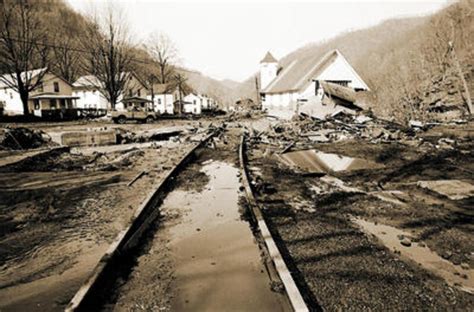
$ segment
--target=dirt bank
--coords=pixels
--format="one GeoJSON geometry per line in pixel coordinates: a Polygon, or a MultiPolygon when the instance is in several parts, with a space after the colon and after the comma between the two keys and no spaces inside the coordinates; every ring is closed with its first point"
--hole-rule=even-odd
{"type": "Polygon", "coordinates": [[[74,155],[67,153],[54,154],[40,159],[27,159],[10,167],[4,167],[0,177],[1,228],[0,245],[1,254],[0,265],[0,305],[2,310],[27,310],[34,305],[38,310],[53,311],[63,309],[74,293],[89,274],[112,240],[130,219],[134,211],[166,174],[195,142],[188,141],[178,145],[154,147],[131,151],[106,153],[98,155],[74,155]],[[142,171],[148,172],[130,186],[129,183],[142,171]]]}

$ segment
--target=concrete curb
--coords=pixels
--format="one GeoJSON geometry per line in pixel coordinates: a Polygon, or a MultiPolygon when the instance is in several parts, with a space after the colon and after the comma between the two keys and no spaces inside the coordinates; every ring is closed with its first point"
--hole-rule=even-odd
{"type": "Polygon", "coordinates": [[[244,150],[245,138],[243,134],[239,150],[239,157],[243,183],[252,213],[271,259],[276,270],[284,286],[286,294],[294,311],[302,312],[309,310],[292,276],[287,267],[275,242],[272,237],[252,190],[247,170],[245,164],[245,157],[244,150]]]}
{"type": "Polygon", "coordinates": [[[92,294],[94,290],[106,276],[105,272],[108,266],[119,258],[121,254],[135,246],[136,246],[141,236],[151,223],[155,220],[159,213],[159,209],[154,209],[160,200],[160,196],[168,185],[170,181],[176,174],[187,162],[195,151],[202,146],[215,135],[218,133],[218,129],[205,137],[189,151],[185,154],[174,168],[170,170],[157,188],[149,193],[146,199],[135,212],[131,223],[123,230],[118,234],[105,253],[99,261],[90,276],[75,294],[65,309],[66,312],[78,311],[82,309],[85,301],[92,294]]]}

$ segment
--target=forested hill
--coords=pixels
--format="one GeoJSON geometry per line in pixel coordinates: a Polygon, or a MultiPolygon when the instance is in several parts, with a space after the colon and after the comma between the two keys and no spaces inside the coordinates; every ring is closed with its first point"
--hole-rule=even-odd
{"type": "MultiPolygon", "coordinates": [[[[71,8],[65,0],[33,0],[32,13],[42,21],[47,21],[41,23],[41,33],[45,36],[41,36],[41,44],[49,45],[49,59],[48,66],[51,70],[71,83],[81,76],[88,74],[81,64],[87,55],[87,48],[88,38],[85,30],[87,25],[93,25],[93,21],[71,8]]],[[[177,72],[183,73],[186,78],[189,88],[185,89],[212,96],[223,106],[227,106],[234,100],[233,91],[235,87],[226,82],[211,78],[199,72],[182,68],[176,66],[177,72]]],[[[143,45],[130,43],[134,61],[130,69],[146,81],[149,74],[159,72],[143,45]]],[[[9,69],[0,68],[0,74],[7,73],[9,69]]],[[[0,2],[0,8],[3,9],[4,4],[0,2]]],[[[0,22],[3,17],[0,13],[0,22]]]]}
{"type": "MultiPolygon", "coordinates": [[[[421,119],[440,118],[452,116],[449,112],[466,113],[465,99],[460,95],[463,89],[461,80],[456,69],[458,60],[470,89],[471,97],[474,92],[474,52],[472,48],[474,44],[474,0],[465,0],[454,4],[431,16],[388,20],[378,25],[368,28],[345,33],[324,42],[309,44],[294,51],[280,60],[280,64],[283,68],[293,60],[311,55],[322,55],[331,49],[339,49],[372,89],[376,97],[371,105],[375,113],[386,116],[394,116],[401,121],[413,118],[421,119]],[[449,42],[454,44],[454,52],[450,49],[449,42]]],[[[240,93],[255,99],[255,76],[251,76],[240,89],[240,93]]]]}

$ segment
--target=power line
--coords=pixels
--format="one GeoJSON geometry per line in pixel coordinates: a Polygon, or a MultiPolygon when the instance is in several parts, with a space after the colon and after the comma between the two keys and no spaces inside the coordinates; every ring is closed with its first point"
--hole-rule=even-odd
{"type": "MultiPolygon", "coordinates": [[[[94,54],[94,51],[90,51],[82,49],[63,46],[61,45],[54,44],[42,42],[28,40],[22,39],[12,38],[8,38],[8,40],[10,40],[25,43],[29,43],[43,46],[52,48],[61,49],[67,50],[80,53],[93,54],[94,54]]],[[[130,60],[139,63],[145,64],[156,65],[156,63],[151,61],[148,61],[143,59],[135,58],[131,57],[130,60]]]]}

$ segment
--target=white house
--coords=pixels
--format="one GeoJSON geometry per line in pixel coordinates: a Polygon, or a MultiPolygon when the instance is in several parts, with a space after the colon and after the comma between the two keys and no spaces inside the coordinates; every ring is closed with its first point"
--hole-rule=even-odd
{"type": "Polygon", "coordinates": [[[203,98],[200,96],[196,94],[192,93],[190,93],[183,98],[183,112],[189,114],[194,114],[198,115],[202,113],[203,98]]]}
{"type": "Polygon", "coordinates": [[[214,99],[206,95],[201,95],[202,99],[203,99],[202,110],[205,111],[205,110],[209,111],[217,108],[217,101],[214,99]]]}
{"type": "Polygon", "coordinates": [[[260,63],[260,92],[262,103],[262,109],[267,111],[271,114],[284,118],[289,118],[295,114],[304,111],[308,112],[313,115],[324,114],[333,112],[341,108],[339,104],[332,107],[327,107],[322,100],[327,93],[323,89],[322,82],[326,82],[343,86],[356,91],[370,90],[367,85],[348,62],[344,56],[337,50],[332,50],[321,58],[317,58],[312,56],[300,59],[295,59],[282,69],[275,58],[268,52],[264,58],[260,63]]]}
{"type": "Polygon", "coordinates": [[[152,89],[152,94],[154,95],[149,95],[149,99],[153,101],[155,111],[161,114],[167,114],[171,115],[174,114],[174,94],[168,84],[153,84],[152,89]]]}
{"type": "MultiPolygon", "coordinates": [[[[72,86],[65,80],[48,71],[46,68],[29,71],[22,73],[23,78],[28,80],[35,85],[38,79],[41,81],[35,89],[29,93],[28,106],[28,112],[39,117],[47,117],[54,115],[65,117],[65,115],[77,115],[76,108],[76,98],[72,93],[72,86]]],[[[0,101],[4,109],[4,115],[20,115],[24,114],[23,105],[19,93],[9,86],[14,82],[11,73],[0,77],[0,101]]]]}
{"type": "Polygon", "coordinates": [[[73,83],[73,95],[74,95],[80,98],[77,101],[77,107],[81,109],[108,109],[108,102],[107,100],[100,91],[98,87],[99,83],[96,77],[91,75],[82,76],[73,83]]]}
{"type": "MultiPolygon", "coordinates": [[[[109,109],[109,102],[99,90],[102,83],[93,75],[81,76],[73,85],[74,87],[74,95],[78,97],[78,108],[109,109]]],[[[123,110],[124,108],[122,101],[128,98],[142,98],[147,101],[150,94],[149,95],[149,90],[141,80],[137,76],[132,73],[128,73],[128,79],[125,84],[124,91],[122,95],[119,99],[116,105],[116,110],[123,110]]]]}

